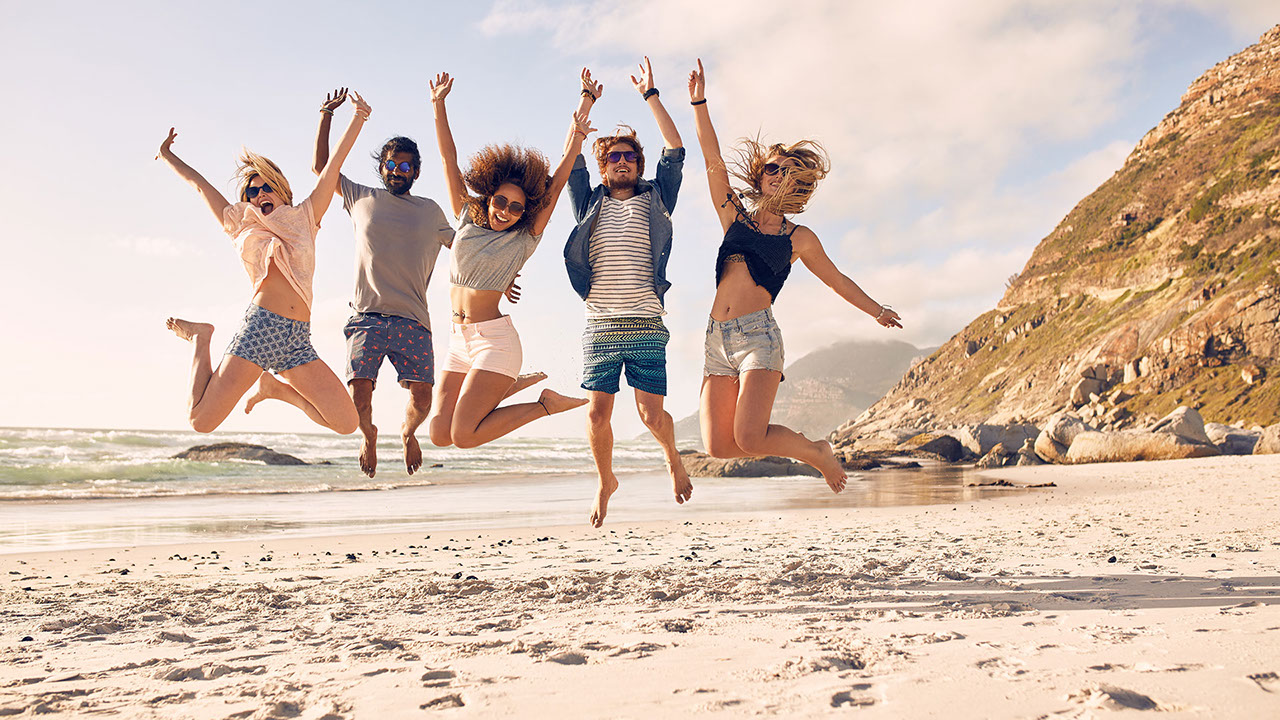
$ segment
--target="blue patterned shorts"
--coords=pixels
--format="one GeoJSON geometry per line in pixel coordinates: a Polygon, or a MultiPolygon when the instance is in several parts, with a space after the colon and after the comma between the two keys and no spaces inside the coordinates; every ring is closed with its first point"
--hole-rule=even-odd
{"type": "Polygon", "coordinates": [[[414,319],[378,313],[358,313],[349,319],[343,331],[347,341],[348,357],[346,372],[347,380],[366,379],[376,382],[383,360],[388,359],[396,370],[398,383],[405,388],[410,382],[434,383],[434,355],[431,331],[414,319]]]}
{"type": "Polygon", "coordinates": [[[226,350],[226,354],[242,358],[264,369],[280,373],[320,359],[312,346],[310,336],[310,323],[286,318],[251,303],[245,314],[239,329],[226,350]]]}
{"type": "Polygon", "coordinates": [[[628,384],[634,389],[665,397],[667,391],[666,348],[670,335],[660,318],[642,317],[589,319],[582,338],[584,363],[582,387],[587,390],[616,394],[620,389],[620,377],[624,368],[628,384]]]}

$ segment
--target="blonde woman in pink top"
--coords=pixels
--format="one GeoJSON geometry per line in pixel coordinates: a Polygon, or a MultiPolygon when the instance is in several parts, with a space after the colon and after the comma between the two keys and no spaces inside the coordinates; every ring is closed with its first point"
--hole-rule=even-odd
{"type": "Polygon", "coordinates": [[[232,205],[211,183],[175,155],[171,148],[177,134],[172,127],[158,154],[181,177],[194,186],[232,240],[255,291],[241,325],[216,370],[212,365],[210,348],[214,325],[169,317],[167,327],[194,346],[188,420],[196,432],[211,432],[221,424],[244,394],[254,389],[244,408],[247,414],[261,400],[276,398],[297,407],[317,423],[343,435],[356,430],[359,417],[343,383],[316,354],[309,339],[315,240],[320,221],[334,196],[342,166],[372,108],[354,92],[355,113],[310,196],[295,207],[292,192],[279,167],[266,158],[244,150],[238,171],[240,201],[232,205]]]}

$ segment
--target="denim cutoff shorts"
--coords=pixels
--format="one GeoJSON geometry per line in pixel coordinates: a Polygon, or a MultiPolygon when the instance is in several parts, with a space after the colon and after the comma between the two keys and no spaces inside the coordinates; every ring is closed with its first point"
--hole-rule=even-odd
{"type": "Polygon", "coordinates": [[[319,359],[318,355],[311,344],[310,323],[286,318],[251,303],[246,312],[239,328],[226,350],[226,354],[242,358],[264,369],[281,373],[319,359]]]}
{"type": "Polygon", "coordinates": [[[784,351],[781,333],[770,308],[762,310],[722,322],[709,318],[705,343],[704,376],[715,375],[737,376],[748,370],[771,370],[782,372],[784,365],[784,351]]]}

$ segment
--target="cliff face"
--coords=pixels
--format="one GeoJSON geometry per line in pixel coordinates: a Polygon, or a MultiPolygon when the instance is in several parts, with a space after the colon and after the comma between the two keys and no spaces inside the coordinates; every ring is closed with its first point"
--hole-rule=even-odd
{"type": "Polygon", "coordinates": [[[936,427],[984,422],[1037,421],[1059,410],[1075,408],[1098,425],[1120,427],[1143,423],[1180,405],[1196,406],[1207,419],[1232,424],[1270,424],[1280,419],[1280,382],[1270,376],[1280,361],[1280,33],[1277,25],[1256,44],[1212,68],[1192,84],[1179,105],[1139,142],[1120,170],[1076,206],[1038,246],[997,307],[979,317],[924,362],[909,370],[898,385],[855,421],[837,431],[836,440],[897,426],[936,427]]]}

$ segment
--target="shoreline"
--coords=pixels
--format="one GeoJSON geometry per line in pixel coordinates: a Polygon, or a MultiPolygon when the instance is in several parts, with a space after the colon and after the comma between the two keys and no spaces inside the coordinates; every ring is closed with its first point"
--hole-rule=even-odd
{"type": "Polygon", "coordinates": [[[41,707],[57,717],[93,711],[121,716],[360,718],[413,716],[454,707],[474,717],[649,716],[699,715],[820,717],[856,708],[864,717],[1087,717],[1110,710],[1158,709],[1177,717],[1265,717],[1280,708],[1280,455],[1193,460],[992,470],[982,475],[1022,482],[1053,480],[1058,487],[941,505],[797,510],[586,526],[357,535],[5,555],[10,570],[0,606],[0,711],[41,707]]]}

